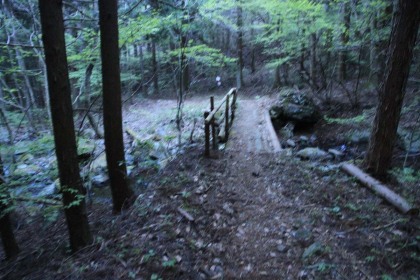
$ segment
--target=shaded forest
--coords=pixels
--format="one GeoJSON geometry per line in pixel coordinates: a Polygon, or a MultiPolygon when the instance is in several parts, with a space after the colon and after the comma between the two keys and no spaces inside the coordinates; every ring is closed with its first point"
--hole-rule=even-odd
{"type": "Polygon", "coordinates": [[[4,249],[0,256],[0,278],[11,279],[347,279],[420,279],[420,228],[418,208],[420,204],[420,3],[415,0],[251,0],[198,0],[194,1],[150,0],[38,0],[1,0],[0,9],[0,230],[4,249]],[[394,202],[369,190],[371,183],[357,181],[340,170],[349,163],[395,193],[394,202]]]}

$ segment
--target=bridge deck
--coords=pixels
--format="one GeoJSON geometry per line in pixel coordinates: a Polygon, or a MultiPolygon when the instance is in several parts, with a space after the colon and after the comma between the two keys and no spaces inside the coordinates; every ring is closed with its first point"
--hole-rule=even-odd
{"type": "Polygon", "coordinates": [[[271,153],[276,152],[272,141],[277,141],[276,139],[272,139],[266,119],[264,115],[267,108],[267,99],[262,98],[260,99],[250,99],[238,98],[237,111],[230,134],[229,140],[227,146],[227,150],[230,151],[242,152],[259,154],[264,153],[271,153]]]}

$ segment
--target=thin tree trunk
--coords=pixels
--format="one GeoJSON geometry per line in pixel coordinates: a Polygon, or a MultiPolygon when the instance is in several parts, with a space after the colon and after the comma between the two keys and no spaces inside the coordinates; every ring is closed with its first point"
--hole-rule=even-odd
{"type": "Polygon", "coordinates": [[[311,81],[313,88],[318,88],[317,83],[317,61],[316,57],[317,55],[316,48],[317,40],[316,33],[312,33],[310,37],[310,58],[311,56],[310,65],[310,75],[311,81]]]}
{"type": "Polygon", "coordinates": [[[226,35],[224,45],[225,54],[228,56],[230,55],[230,40],[231,34],[230,29],[226,29],[226,35]]]}
{"type": "Polygon", "coordinates": [[[140,72],[140,91],[143,92],[144,92],[144,88],[145,72],[144,60],[143,47],[141,44],[139,47],[139,54],[140,72]]]}
{"type": "Polygon", "coordinates": [[[384,176],[390,166],[391,162],[393,149],[396,138],[398,125],[411,63],[416,38],[419,27],[420,15],[420,1],[416,0],[399,0],[399,10],[395,16],[391,36],[390,46],[388,50],[388,58],[385,71],[385,79],[379,90],[379,102],[373,124],[368,151],[365,162],[368,171],[372,172],[375,176],[384,176]]]}
{"type": "Polygon", "coordinates": [[[7,131],[8,131],[9,137],[9,144],[12,145],[14,140],[13,133],[13,132],[9,123],[6,117],[5,108],[4,110],[1,106],[0,108],[0,120],[1,120],[3,125],[5,126],[7,131]]]}
{"type": "Polygon", "coordinates": [[[64,33],[64,26],[62,6],[62,0],[39,0],[39,6],[41,19],[42,33],[47,68],[48,80],[50,95],[50,101],[56,153],[64,207],[70,238],[70,245],[73,252],[79,250],[92,242],[92,237],[89,228],[84,197],[83,196],[84,190],[79,170],[72,108],[71,101],[71,93],[68,70],[64,33]]]}
{"type": "Polygon", "coordinates": [[[113,209],[115,213],[119,213],[123,209],[128,208],[134,200],[134,194],[128,185],[126,178],[127,175],[124,150],[122,123],[121,92],[120,67],[118,37],[118,7],[117,0],[99,0],[99,7],[101,42],[102,75],[103,91],[103,104],[105,139],[105,144],[108,170],[113,201],[113,209]]]}
{"type": "Polygon", "coordinates": [[[243,15],[242,4],[242,0],[237,0],[237,30],[238,28],[237,35],[237,60],[238,58],[237,67],[237,89],[239,89],[244,86],[243,73],[244,62],[243,57],[243,15]]]}
{"type": "Polygon", "coordinates": [[[5,183],[3,179],[4,175],[4,171],[3,166],[1,155],[0,156],[0,233],[4,250],[5,251],[6,259],[10,259],[16,257],[20,251],[16,240],[13,232],[13,228],[10,217],[10,213],[8,209],[10,205],[10,197],[7,190],[5,183]]]}
{"type": "Polygon", "coordinates": [[[349,40],[350,18],[350,7],[349,2],[346,1],[341,4],[341,8],[340,13],[342,18],[343,30],[340,37],[341,43],[341,49],[338,54],[338,77],[337,77],[339,81],[344,81],[347,77],[347,50],[346,50],[349,40]]]}
{"type": "Polygon", "coordinates": [[[274,82],[272,88],[275,89],[280,87],[281,85],[281,65],[277,65],[274,72],[274,82]]]}
{"type": "Polygon", "coordinates": [[[22,75],[25,82],[25,84],[27,91],[27,95],[29,98],[29,102],[30,100],[29,106],[33,106],[36,105],[34,92],[33,89],[32,85],[29,78],[26,74],[27,69],[26,64],[22,55],[18,49],[18,48],[15,49],[16,57],[20,70],[22,71],[22,75]]]}
{"type": "Polygon", "coordinates": [[[156,50],[156,45],[153,38],[151,43],[152,59],[152,66],[153,84],[153,94],[157,95],[158,93],[159,95],[159,85],[158,72],[158,68],[156,50]]]}
{"type": "Polygon", "coordinates": [[[378,65],[377,64],[377,48],[376,46],[377,44],[375,35],[377,31],[377,22],[376,13],[373,13],[372,17],[370,21],[370,36],[371,36],[370,40],[369,65],[369,80],[375,79],[375,82],[377,82],[378,65]]]}

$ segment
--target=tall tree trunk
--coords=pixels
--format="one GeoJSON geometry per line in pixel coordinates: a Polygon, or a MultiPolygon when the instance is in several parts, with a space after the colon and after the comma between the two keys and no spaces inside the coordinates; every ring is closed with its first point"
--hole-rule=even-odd
{"type": "Polygon", "coordinates": [[[62,0],[39,0],[39,6],[41,19],[42,33],[47,69],[50,98],[50,102],[56,153],[64,207],[70,238],[70,245],[73,252],[84,247],[92,242],[92,237],[89,228],[86,210],[85,201],[83,197],[84,191],[80,175],[78,161],[72,108],[71,101],[71,92],[68,71],[65,40],[64,35],[64,26],[62,6],[62,0]]]}
{"type": "MultiPolygon", "coordinates": [[[[388,38],[381,38],[377,44],[377,55],[378,73],[377,75],[378,81],[383,81],[384,79],[386,65],[387,59],[387,53],[389,45],[389,41],[388,38]]],[[[398,0],[390,0],[387,4],[384,11],[381,11],[381,16],[377,23],[377,28],[382,29],[386,28],[392,24],[390,19],[392,18],[395,19],[395,13],[398,8],[397,4],[398,0]]]]}
{"type": "Polygon", "coordinates": [[[117,0],[99,0],[99,7],[101,43],[102,74],[103,92],[103,104],[105,144],[108,170],[110,180],[113,203],[113,211],[118,214],[121,210],[130,206],[134,200],[134,194],[128,185],[126,178],[127,174],[125,161],[122,124],[121,90],[119,50],[118,39],[118,7],[117,0]]]}
{"type": "Polygon", "coordinates": [[[369,63],[369,80],[376,82],[378,81],[377,76],[378,70],[379,72],[377,61],[377,43],[375,33],[376,35],[377,29],[377,19],[375,11],[371,16],[370,25],[370,42],[369,63]]]}
{"type": "Polygon", "coordinates": [[[189,67],[188,60],[186,54],[186,50],[188,42],[187,31],[188,30],[184,30],[184,27],[186,27],[189,21],[188,18],[188,14],[187,7],[184,7],[183,15],[182,19],[181,36],[181,42],[180,46],[181,52],[181,82],[180,87],[184,93],[189,90],[189,67]]]}
{"type": "Polygon", "coordinates": [[[340,45],[341,50],[338,53],[338,74],[337,79],[340,81],[344,81],[347,77],[347,50],[346,50],[349,40],[350,18],[350,6],[349,2],[345,1],[345,2],[341,3],[341,7],[340,12],[342,18],[343,30],[343,31],[340,36],[341,46],[340,45]]]}
{"type": "Polygon", "coordinates": [[[143,45],[140,45],[139,48],[139,55],[140,73],[140,80],[139,78],[140,84],[140,92],[144,93],[144,89],[145,71],[144,60],[143,45]]]}
{"type": "MultiPolygon", "coordinates": [[[[255,73],[256,69],[256,61],[255,48],[256,48],[254,44],[251,48],[251,60],[250,65],[251,69],[251,73],[255,73]]],[[[251,28],[251,37],[253,40],[254,36],[254,28],[251,28]]]]}
{"type": "Polygon", "coordinates": [[[316,50],[317,38],[316,33],[311,33],[310,38],[310,75],[312,87],[315,89],[318,89],[317,82],[317,57],[316,59],[317,54],[316,50]]]}
{"type": "Polygon", "coordinates": [[[10,201],[10,197],[4,181],[3,179],[4,173],[2,160],[0,154],[0,233],[4,250],[5,251],[6,259],[10,259],[16,257],[19,252],[19,248],[14,235],[13,231],[13,227],[11,222],[9,209],[10,201]]]}
{"type": "Polygon", "coordinates": [[[372,172],[375,176],[385,176],[391,162],[393,149],[395,143],[398,125],[408,77],[417,33],[419,28],[420,16],[420,1],[416,0],[399,0],[399,10],[395,15],[393,22],[390,44],[388,51],[388,58],[385,71],[385,79],[379,90],[379,102],[373,124],[368,151],[365,162],[368,171],[372,172]]]}
{"type": "Polygon", "coordinates": [[[27,74],[26,75],[27,69],[26,64],[22,55],[18,48],[15,49],[16,57],[19,67],[22,72],[23,80],[24,78],[27,94],[27,95],[29,98],[29,106],[31,106],[31,107],[36,105],[35,98],[35,96],[32,85],[29,78],[27,74]]]}
{"type": "Polygon", "coordinates": [[[280,64],[276,66],[274,73],[274,80],[272,88],[275,89],[281,87],[281,66],[280,64]]]}
{"type": "Polygon", "coordinates": [[[225,55],[229,56],[230,54],[230,42],[231,32],[229,28],[227,28],[226,31],[226,36],[224,42],[224,51],[225,55]]]}
{"type": "Polygon", "coordinates": [[[237,53],[237,88],[239,89],[244,86],[243,73],[244,62],[243,57],[243,15],[242,4],[242,0],[237,0],[237,53]]]}
{"type": "Polygon", "coordinates": [[[152,72],[153,78],[152,76],[153,82],[153,94],[157,95],[159,92],[159,86],[158,71],[158,67],[156,51],[156,45],[154,40],[153,38],[151,43],[152,59],[152,72]]]}

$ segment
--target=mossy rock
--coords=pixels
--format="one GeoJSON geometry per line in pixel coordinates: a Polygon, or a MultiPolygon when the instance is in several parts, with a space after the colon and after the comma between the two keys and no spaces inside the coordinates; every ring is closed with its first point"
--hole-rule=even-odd
{"type": "Polygon", "coordinates": [[[302,124],[308,125],[309,124],[315,124],[321,117],[320,112],[311,98],[306,94],[297,90],[293,89],[288,89],[280,91],[278,100],[275,105],[270,108],[270,115],[273,120],[279,120],[285,122],[295,122],[297,125],[302,124]]]}

